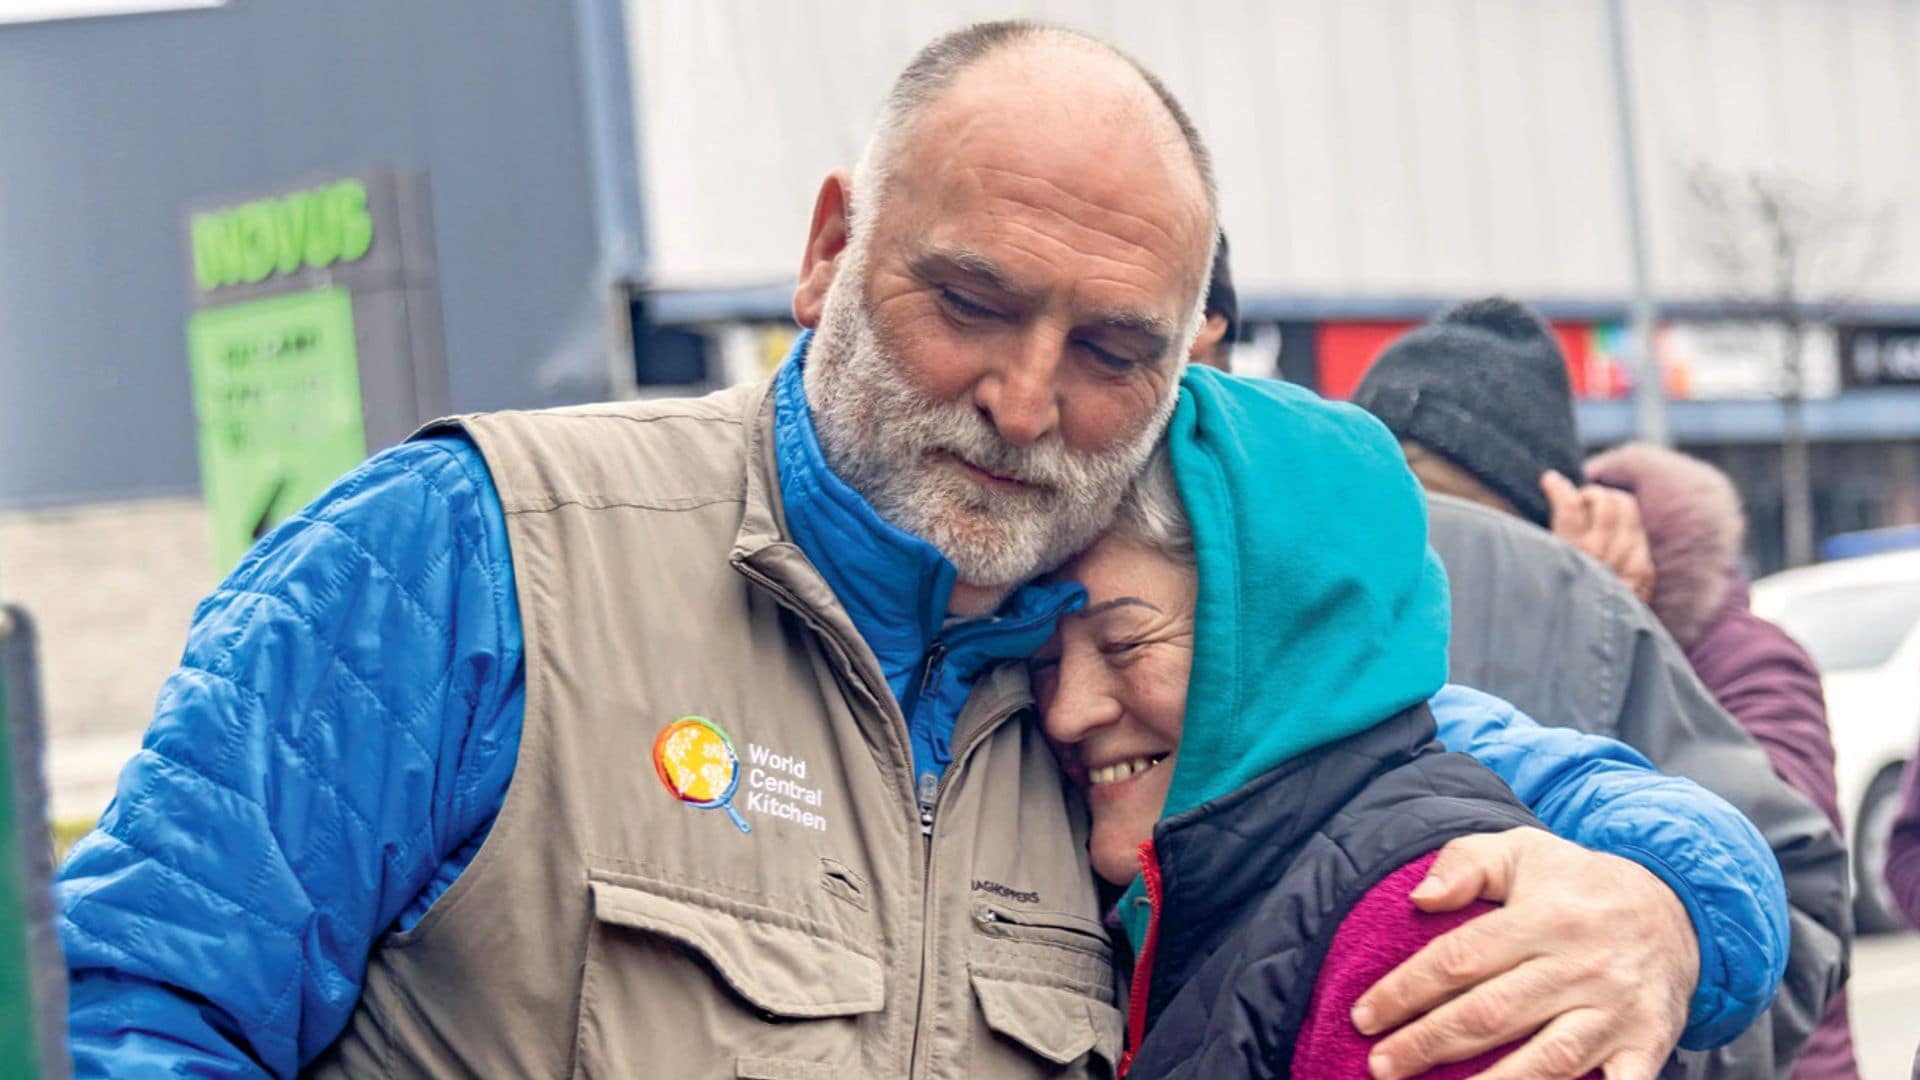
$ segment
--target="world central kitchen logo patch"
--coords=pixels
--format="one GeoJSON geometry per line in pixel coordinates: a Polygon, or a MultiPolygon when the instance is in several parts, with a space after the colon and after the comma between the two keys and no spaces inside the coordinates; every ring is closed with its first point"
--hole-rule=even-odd
{"type": "MultiPolygon", "coordinates": [[[[752,827],[736,806],[736,796],[743,778],[743,762],[723,729],[707,718],[689,715],[671,723],[657,735],[652,753],[657,774],[671,796],[698,809],[722,809],[744,835],[752,833],[752,827]]],[[[743,805],[745,812],[789,822],[824,833],[828,820],[816,810],[823,805],[823,790],[808,785],[808,762],[749,742],[744,779],[747,789],[743,805]]]]}

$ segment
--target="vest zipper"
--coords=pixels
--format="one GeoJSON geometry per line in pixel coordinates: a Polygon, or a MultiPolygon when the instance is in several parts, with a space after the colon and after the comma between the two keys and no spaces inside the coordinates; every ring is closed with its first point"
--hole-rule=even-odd
{"type": "Polygon", "coordinates": [[[1149,905],[1149,918],[1142,945],[1135,965],[1130,989],[1127,1028],[1127,1047],[1122,1056],[1118,1069],[1118,1078],[1125,1079],[1147,1031],[1148,992],[1158,941],[1160,920],[1163,909],[1162,880],[1152,839],[1141,845],[1139,855],[1143,882],[1149,905]]]}
{"type": "Polygon", "coordinates": [[[1111,935],[1096,924],[1081,923],[1068,916],[1036,911],[1027,911],[991,903],[975,905],[975,921],[984,933],[1003,937],[1009,933],[1003,927],[1019,927],[1024,936],[1041,939],[1053,946],[1107,959],[1111,957],[1111,935]]]}
{"type": "MultiPolygon", "coordinates": [[[[923,1075],[921,1064],[924,1043],[921,1037],[922,1017],[927,1005],[929,944],[935,899],[933,827],[948,779],[974,750],[1027,704],[1021,703],[989,717],[972,733],[964,747],[958,747],[940,776],[916,777],[912,753],[911,712],[903,709],[896,737],[905,737],[904,745],[895,745],[904,762],[903,769],[914,788],[919,820],[924,840],[922,888],[922,927],[913,1037],[909,1053],[909,1077],[923,1075]],[[933,780],[930,791],[925,781],[933,780]]],[[[890,689],[881,696],[860,677],[846,646],[829,627],[789,590],[742,559],[734,559],[736,569],[768,591],[841,654],[840,663],[873,704],[884,712],[882,701],[893,701],[890,689]]],[[[940,675],[952,642],[936,641],[931,647],[919,681],[914,706],[917,711],[921,697],[940,675]]],[[[1059,614],[1055,612],[1043,616],[1050,621],[1059,614]]],[[[1002,620],[992,619],[989,624],[999,624],[1002,620]]]]}
{"type": "MultiPolygon", "coordinates": [[[[925,839],[921,882],[922,922],[913,1033],[908,1060],[910,1077],[922,1074],[919,1064],[923,1049],[921,1016],[925,1012],[929,981],[927,977],[931,909],[934,902],[932,823],[946,778],[971,751],[1020,707],[1013,707],[987,721],[961,752],[956,754],[941,777],[935,779],[930,801],[915,786],[916,802],[920,803],[918,818],[925,839]]],[[[875,707],[884,713],[883,700],[896,704],[889,689],[883,699],[860,677],[844,642],[789,590],[741,559],[734,561],[740,572],[767,590],[789,610],[796,614],[825,642],[841,653],[840,663],[848,672],[850,681],[859,686],[875,707]]],[[[903,742],[895,745],[903,763],[900,767],[911,785],[915,783],[908,715],[903,711],[900,726],[889,725],[903,742]]]]}
{"type": "Polygon", "coordinates": [[[939,777],[929,771],[920,775],[918,785],[918,800],[920,812],[921,829],[924,837],[930,839],[932,835],[939,787],[939,777]]]}
{"type": "MultiPolygon", "coordinates": [[[[1005,709],[984,722],[954,754],[948,765],[933,786],[932,803],[923,803],[923,826],[927,840],[923,865],[923,915],[920,965],[914,1022],[914,1035],[909,1061],[909,1077],[922,1076],[921,1060],[924,1044],[921,1034],[929,987],[933,980],[929,976],[930,939],[936,924],[934,907],[938,894],[935,888],[935,846],[932,835],[932,826],[939,803],[948,787],[948,779],[960,770],[973,751],[1023,708],[1025,704],[1005,709]]],[[[934,779],[931,774],[922,779],[934,779]]]]}
{"type": "Polygon", "coordinates": [[[937,639],[931,643],[922,663],[920,673],[912,688],[912,692],[903,709],[903,714],[910,724],[924,697],[940,675],[948,652],[948,646],[945,641],[937,639]]]}
{"type": "MultiPolygon", "coordinates": [[[[936,683],[942,672],[948,649],[944,642],[936,640],[930,647],[923,664],[905,715],[908,723],[910,749],[912,741],[912,725],[928,692],[935,689],[936,683]]],[[[917,794],[923,838],[932,836],[940,777],[932,772],[924,772],[918,776],[917,794]]]]}

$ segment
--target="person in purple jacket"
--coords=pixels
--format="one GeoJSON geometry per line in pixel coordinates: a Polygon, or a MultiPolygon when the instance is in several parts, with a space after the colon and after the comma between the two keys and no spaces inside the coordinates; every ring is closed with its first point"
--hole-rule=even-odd
{"type": "MultiPolygon", "coordinates": [[[[1884,879],[1900,912],[1909,925],[1920,930],[1920,749],[1903,772],[1899,805],[1887,846],[1887,859],[1883,869],[1884,879]]],[[[1911,1075],[1920,1080],[1920,1048],[1916,1048],[1911,1075]]]]}
{"type": "Polygon", "coordinates": [[[1909,925],[1920,930],[1920,748],[1904,771],[1899,805],[1888,842],[1886,862],[1883,871],[1885,881],[1902,915],[1909,925]]]}
{"type": "MultiPolygon", "coordinates": [[[[1764,749],[1776,773],[1821,809],[1839,830],[1842,826],[1836,790],[1835,756],[1818,669],[1806,651],[1783,630],[1750,611],[1748,582],[1738,562],[1747,524],[1737,491],[1726,474],[1707,463],[1675,451],[1644,444],[1627,444],[1589,459],[1584,465],[1589,482],[1632,495],[1652,568],[1646,602],[1682,648],[1703,685],[1764,749]]],[[[1857,1077],[1844,990],[1834,996],[1792,1075],[1805,1079],[1857,1077]]],[[[1559,533],[1595,516],[1583,509],[1581,493],[1559,476],[1544,482],[1559,533]]],[[[1575,543],[1595,555],[1632,548],[1633,514],[1620,514],[1613,532],[1629,534],[1626,541],[1575,543]]]]}

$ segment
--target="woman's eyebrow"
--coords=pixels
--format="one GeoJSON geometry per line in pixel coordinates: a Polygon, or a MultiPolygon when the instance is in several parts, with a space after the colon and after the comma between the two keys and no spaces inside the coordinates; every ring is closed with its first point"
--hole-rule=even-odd
{"type": "Polygon", "coordinates": [[[1107,600],[1087,607],[1076,613],[1075,617],[1085,618],[1095,616],[1117,608],[1128,606],[1137,606],[1145,608],[1157,614],[1165,614],[1158,606],[1138,597],[1124,596],[1107,600]]]}

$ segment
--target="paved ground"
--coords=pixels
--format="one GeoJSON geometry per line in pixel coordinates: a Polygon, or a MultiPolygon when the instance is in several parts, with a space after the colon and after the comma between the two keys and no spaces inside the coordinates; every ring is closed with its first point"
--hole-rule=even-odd
{"type": "Polygon", "coordinates": [[[1856,943],[1851,988],[1851,1007],[1854,1032],[1863,1080],[1909,1080],[1916,1047],[1920,1047],[1920,933],[1866,938],[1856,943]]]}

